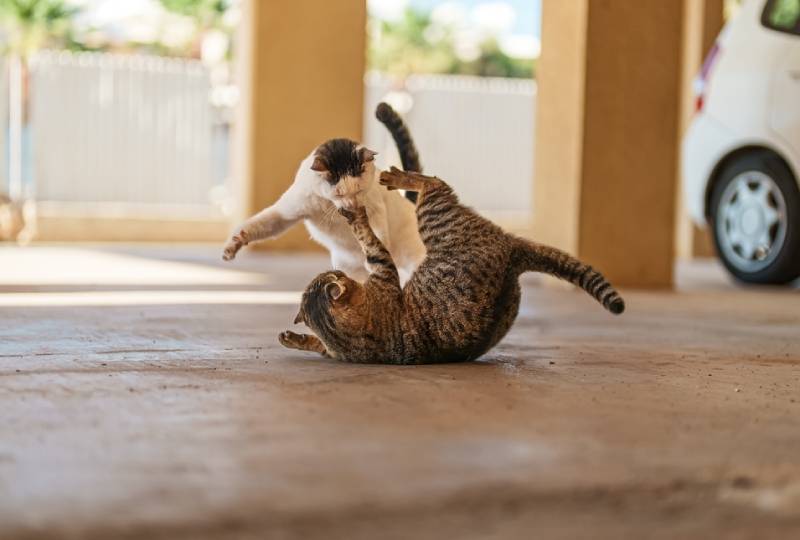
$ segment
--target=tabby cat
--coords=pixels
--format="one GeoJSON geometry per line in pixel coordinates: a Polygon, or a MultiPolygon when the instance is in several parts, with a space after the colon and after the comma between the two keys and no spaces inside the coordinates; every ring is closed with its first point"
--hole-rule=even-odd
{"type": "Polygon", "coordinates": [[[305,291],[295,323],[304,322],[316,335],[302,335],[288,331],[281,333],[278,340],[286,347],[317,352],[342,361],[364,363],[411,364],[466,361],[478,358],[503,338],[516,318],[520,302],[519,276],[528,270],[551,274],[581,287],[614,314],[623,313],[625,306],[623,299],[601,274],[575,258],[557,249],[525,240],[504,232],[501,228],[461,204],[452,189],[441,179],[393,169],[380,175],[380,183],[390,189],[403,189],[419,193],[416,210],[420,235],[427,250],[427,256],[402,289],[397,270],[389,253],[372,231],[364,207],[339,210],[349,223],[365,254],[372,273],[363,285],[340,271],[325,272],[315,278],[305,291]]]}

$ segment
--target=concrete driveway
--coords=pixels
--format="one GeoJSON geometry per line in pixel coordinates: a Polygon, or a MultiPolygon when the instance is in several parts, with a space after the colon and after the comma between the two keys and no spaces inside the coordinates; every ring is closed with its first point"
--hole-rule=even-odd
{"type": "Polygon", "coordinates": [[[321,256],[246,255],[231,266],[217,261],[217,247],[117,248],[89,247],[0,248],[0,538],[646,538],[800,538],[800,290],[737,289],[711,263],[681,268],[681,292],[623,292],[629,309],[620,319],[610,316],[582,292],[538,286],[534,276],[526,277],[522,311],[509,337],[480,361],[468,364],[416,367],[348,365],[280,348],[275,335],[291,325],[299,290],[329,263],[321,256]]]}

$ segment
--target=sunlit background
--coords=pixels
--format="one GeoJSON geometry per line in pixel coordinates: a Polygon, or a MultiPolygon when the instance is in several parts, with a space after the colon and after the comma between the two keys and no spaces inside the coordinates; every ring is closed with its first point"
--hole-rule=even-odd
{"type": "MultiPolygon", "coordinates": [[[[7,124],[0,134],[0,192],[4,206],[0,220],[0,238],[25,243],[33,241],[183,240],[220,241],[232,227],[236,194],[230,171],[233,113],[239,95],[235,78],[236,34],[242,6],[235,0],[2,0],[3,77],[0,86],[0,118],[7,124]]],[[[385,130],[371,118],[376,102],[386,98],[407,117],[428,168],[455,180],[467,201],[510,222],[525,222],[530,216],[536,58],[539,53],[539,2],[516,0],[465,1],[415,0],[370,0],[369,7],[364,142],[381,150],[385,162],[397,157],[385,130]],[[504,177],[504,189],[496,189],[480,179],[490,172],[504,177]]]]}

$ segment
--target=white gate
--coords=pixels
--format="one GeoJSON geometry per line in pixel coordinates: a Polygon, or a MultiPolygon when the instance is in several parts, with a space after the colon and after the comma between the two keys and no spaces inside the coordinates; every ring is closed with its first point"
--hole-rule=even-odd
{"type": "Polygon", "coordinates": [[[35,55],[31,65],[31,130],[33,142],[33,173],[37,200],[44,201],[197,207],[210,206],[209,193],[215,184],[212,159],[212,113],[209,97],[210,86],[207,71],[200,62],[158,57],[88,53],[46,52],[35,55]]]}
{"type": "MultiPolygon", "coordinates": [[[[416,75],[408,78],[405,85],[412,104],[406,118],[419,150],[421,161],[426,171],[444,178],[456,188],[462,201],[481,210],[516,221],[527,221],[532,210],[532,191],[536,84],[532,80],[484,78],[442,75],[416,75]]],[[[392,88],[390,79],[371,74],[367,77],[365,107],[365,140],[367,145],[375,145],[380,152],[392,146],[385,129],[374,118],[375,106],[392,88]]]]}

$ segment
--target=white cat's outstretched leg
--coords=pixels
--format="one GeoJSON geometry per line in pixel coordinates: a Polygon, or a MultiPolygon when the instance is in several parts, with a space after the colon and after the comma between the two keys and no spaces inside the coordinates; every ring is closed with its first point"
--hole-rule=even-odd
{"type": "Polygon", "coordinates": [[[248,237],[246,231],[242,228],[238,233],[233,235],[230,240],[226,243],[223,253],[223,260],[228,261],[234,259],[236,255],[241,248],[249,243],[248,237]]]}
{"type": "Polygon", "coordinates": [[[281,197],[276,203],[253,216],[243,223],[224,248],[223,259],[228,261],[233,259],[241,248],[249,243],[274,237],[280,234],[305,217],[308,200],[307,194],[293,184],[281,197]]]}
{"type": "Polygon", "coordinates": [[[279,235],[301,219],[293,216],[288,217],[283,215],[279,210],[272,206],[253,216],[240,226],[239,231],[233,235],[224,248],[223,260],[232,260],[241,248],[249,243],[270,238],[279,235]]]}

